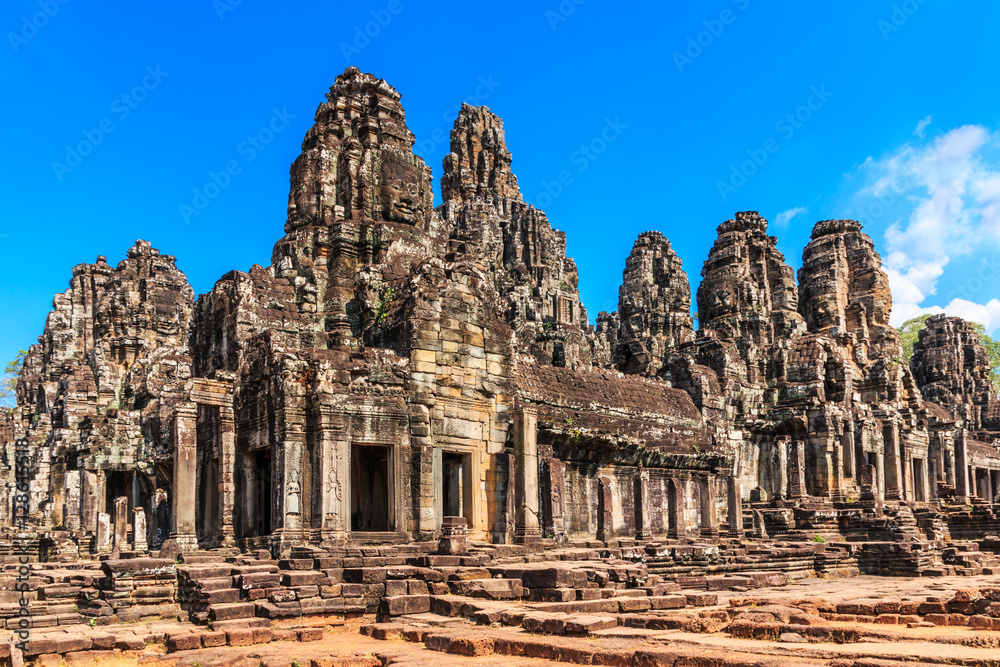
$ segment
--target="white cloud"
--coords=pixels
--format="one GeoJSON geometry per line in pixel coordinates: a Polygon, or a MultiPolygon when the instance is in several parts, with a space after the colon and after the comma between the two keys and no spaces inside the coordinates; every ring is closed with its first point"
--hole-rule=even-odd
{"type": "MultiPolygon", "coordinates": [[[[882,223],[891,222],[883,235],[887,249],[885,264],[894,298],[893,323],[898,325],[919,314],[945,312],[983,323],[991,332],[1000,327],[1000,301],[993,299],[984,305],[971,301],[984,289],[957,290],[958,297],[949,293],[947,306],[940,305],[944,299],[929,304],[938,293],[938,281],[949,271],[967,270],[969,256],[1000,248],[1000,163],[995,159],[1000,153],[1000,136],[979,125],[968,125],[953,129],[931,140],[908,143],[883,158],[868,158],[859,169],[864,185],[856,195],[864,212],[860,219],[867,224],[880,217],[882,223]]],[[[995,289],[1000,274],[991,269],[985,285],[989,293],[995,289]]],[[[918,123],[914,135],[922,139],[931,120],[930,115],[918,123]]],[[[992,298],[994,294],[988,293],[981,296],[992,298]]]]}
{"type": "Polygon", "coordinates": [[[931,124],[933,116],[929,115],[918,122],[916,127],[912,134],[922,139],[926,136],[926,128],[931,124]]]}
{"type": "Polygon", "coordinates": [[[803,207],[796,207],[782,212],[778,214],[775,220],[775,225],[779,227],[786,227],[793,218],[803,214],[808,213],[808,209],[803,207]]]}

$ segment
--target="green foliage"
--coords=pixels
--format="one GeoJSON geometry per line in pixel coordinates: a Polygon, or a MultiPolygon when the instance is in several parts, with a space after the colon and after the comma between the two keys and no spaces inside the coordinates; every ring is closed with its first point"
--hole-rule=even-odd
{"type": "Polygon", "coordinates": [[[15,358],[6,365],[3,377],[0,380],[0,408],[13,408],[16,402],[16,398],[15,391],[19,373],[22,367],[27,354],[26,350],[19,350],[15,358]]]}
{"type": "MultiPolygon", "coordinates": [[[[988,334],[984,325],[974,322],[970,322],[972,328],[978,335],[987,351],[991,367],[991,379],[1000,392],[1000,341],[993,340],[988,334]]],[[[912,319],[903,324],[899,331],[903,344],[905,359],[912,359],[915,344],[919,338],[919,332],[926,328],[927,320],[933,315],[924,315],[912,319]]]]}
{"type": "Polygon", "coordinates": [[[388,315],[388,310],[395,297],[395,292],[393,286],[387,286],[380,294],[378,311],[376,319],[380,325],[388,315]]]}
{"type": "Polygon", "coordinates": [[[919,337],[919,332],[925,328],[927,321],[932,315],[928,314],[917,317],[909,320],[898,329],[902,340],[905,359],[910,360],[914,353],[914,347],[919,337]]]}
{"type": "Polygon", "coordinates": [[[813,539],[813,542],[818,543],[825,543],[826,541],[822,536],[817,534],[813,539]]]}
{"type": "Polygon", "coordinates": [[[1000,392],[1000,341],[996,341],[990,337],[987,333],[984,325],[977,323],[972,323],[973,329],[978,333],[983,345],[986,348],[991,367],[991,378],[994,385],[1000,392]]]}

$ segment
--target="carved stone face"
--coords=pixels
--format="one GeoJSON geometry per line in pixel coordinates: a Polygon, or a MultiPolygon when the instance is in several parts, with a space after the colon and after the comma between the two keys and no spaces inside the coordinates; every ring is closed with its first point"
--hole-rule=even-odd
{"type": "Polygon", "coordinates": [[[423,213],[420,193],[419,172],[415,167],[397,162],[383,162],[381,172],[376,178],[376,183],[383,216],[385,220],[410,224],[416,224],[421,220],[423,213]]]}

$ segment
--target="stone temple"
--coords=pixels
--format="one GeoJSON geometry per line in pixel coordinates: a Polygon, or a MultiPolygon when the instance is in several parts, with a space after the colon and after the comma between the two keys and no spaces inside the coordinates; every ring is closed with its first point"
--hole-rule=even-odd
{"type": "MultiPolygon", "coordinates": [[[[891,321],[892,297],[879,255],[857,221],[817,222],[796,277],[759,214],[742,211],[720,225],[694,300],[682,262],[661,232],[643,232],[625,261],[617,311],[590,319],[579,297],[577,267],[545,214],[522,200],[501,120],[484,107],[463,106],[454,125],[435,209],[430,169],[415,153],[398,92],[382,80],[349,67],[328,92],[291,168],[287,220],[268,266],[230,272],[197,298],[172,257],[139,240],[116,268],[103,258],[74,267],[20,373],[16,409],[0,418],[0,550],[9,563],[24,551],[38,564],[103,563],[105,578],[77,586],[88,599],[74,614],[123,620],[152,602],[104,595],[163,566],[173,587],[158,612],[223,623],[240,618],[233,605],[268,619],[315,614],[421,611],[435,584],[388,586],[385,571],[355,598],[348,594],[354,572],[418,561],[425,568],[535,562],[583,549],[620,564],[621,590],[650,582],[705,589],[705,577],[806,576],[982,574],[1000,554],[1000,522],[1000,408],[985,348],[968,322],[942,316],[931,319],[909,361],[891,321]],[[226,577],[252,580],[230,596],[200,595],[198,569],[225,562],[226,577]],[[307,560],[327,585],[296,585],[292,574],[307,560]],[[258,587],[242,566],[274,576],[258,587]]],[[[555,591],[588,588],[492,571],[485,580],[520,581],[503,597],[555,603],[555,591]]]]}

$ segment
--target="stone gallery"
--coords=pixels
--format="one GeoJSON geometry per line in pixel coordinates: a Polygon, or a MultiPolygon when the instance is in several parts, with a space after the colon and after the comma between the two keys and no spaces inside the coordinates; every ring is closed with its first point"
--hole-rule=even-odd
{"type": "MultiPolygon", "coordinates": [[[[600,562],[623,562],[619,589],[635,588],[650,576],[767,576],[981,574],[1000,546],[983,538],[1000,533],[1000,408],[985,347],[969,323],[942,315],[931,319],[908,360],[890,319],[893,295],[873,243],[856,221],[817,222],[796,277],[758,213],[742,212],[720,224],[696,293],[697,328],[688,276],[664,232],[643,232],[625,260],[617,312],[589,317],[579,297],[577,267],[545,214],[522,200],[501,120],[484,107],[461,107],[440,181],[442,204],[435,209],[430,169],[415,153],[398,92],[384,81],[351,67],[331,87],[291,169],[287,220],[268,266],[232,271],[197,298],[174,258],[139,240],[115,268],[103,258],[74,267],[68,290],[56,296],[38,343],[31,346],[17,384],[17,408],[0,418],[0,549],[10,561],[25,543],[33,562],[103,562],[105,577],[75,614],[126,620],[121,597],[105,596],[106,588],[172,568],[169,602],[198,622],[350,612],[349,595],[286,579],[306,559],[314,570],[340,570],[344,588],[363,559],[421,559],[424,567],[472,564],[447,557],[530,561],[576,548],[596,550],[600,562]],[[257,587],[251,572],[216,573],[205,580],[234,577],[215,597],[183,563],[273,568],[257,587]]],[[[400,598],[428,597],[428,586],[388,587],[384,572],[364,590],[358,613],[428,611],[400,598]]],[[[556,579],[512,586],[507,597],[566,602],[542,591],[589,589],[556,579]]]]}

